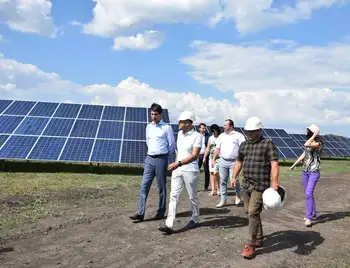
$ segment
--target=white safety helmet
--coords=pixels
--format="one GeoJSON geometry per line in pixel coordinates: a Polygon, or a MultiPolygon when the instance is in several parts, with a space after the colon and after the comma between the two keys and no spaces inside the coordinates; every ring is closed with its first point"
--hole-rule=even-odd
{"type": "Polygon", "coordinates": [[[277,191],[272,188],[269,188],[264,191],[262,197],[263,201],[263,205],[266,210],[275,209],[281,209],[284,205],[286,201],[287,195],[287,193],[284,187],[283,186],[279,186],[277,190],[277,191]]]}
{"type": "Polygon", "coordinates": [[[312,124],[306,128],[308,129],[312,132],[314,133],[318,131],[320,131],[320,129],[317,125],[313,124],[312,124]]]}
{"type": "Polygon", "coordinates": [[[185,111],[183,112],[182,112],[178,119],[178,121],[191,120],[193,123],[196,120],[195,115],[193,111],[185,111]]]}
{"type": "Polygon", "coordinates": [[[247,131],[252,131],[262,129],[263,125],[262,126],[262,121],[257,117],[251,117],[247,119],[244,129],[247,131]]]}

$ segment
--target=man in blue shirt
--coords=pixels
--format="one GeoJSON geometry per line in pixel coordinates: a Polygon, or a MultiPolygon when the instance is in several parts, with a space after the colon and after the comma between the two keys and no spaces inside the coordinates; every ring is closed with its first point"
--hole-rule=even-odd
{"type": "Polygon", "coordinates": [[[155,176],[157,177],[157,183],[159,191],[159,208],[156,215],[153,219],[156,220],[164,218],[166,207],[166,197],[167,199],[166,183],[168,163],[168,155],[174,151],[176,146],[174,134],[171,126],[162,120],[162,107],[158,104],[154,103],[150,106],[152,122],[146,127],[146,139],[148,150],[145,162],[143,178],[141,188],[139,203],[139,212],[129,218],[136,221],[144,221],[145,210],[147,199],[151,185],[155,176]]]}

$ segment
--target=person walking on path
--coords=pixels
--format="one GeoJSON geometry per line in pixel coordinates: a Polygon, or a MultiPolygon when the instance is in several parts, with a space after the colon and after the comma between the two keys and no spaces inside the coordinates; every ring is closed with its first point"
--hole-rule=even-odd
{"type": "Polygon", "coordinates": [[[153,219],[156,220],[164,218],[166,210],[166,205],[167,193],[166,184],[168,161],[168,155],[174,151],[176,146],[175,139],[172,127],[161,119],[162,115],[162,108],[159,104],[153,103],[150,108],[152,121],[146,128],[146,141],[148,148],[147,156],[146,156],[144,169],[139,200],[139,212],[129,218],[135,221],[143,221],[144,219],[148,194],[155,176],[157,177],[157,183],[159,191],[159,207],[157,212],[153,219]]]}
{"type": "Polygon", "coordinates": [[[292,171],[296,165],[303,161],[302,172],[302,179],[304,187],[304,192],[306,200],[306,215],[304,219],[305,223],[305,226],[309,227],[312,226],[312,220],[316,218],[316,207],[314,195],[315,188],[320,178],[320,163],[321,155],[323,147],[323,141],[319,135],[320,129],[317,125],[313,124],[306,129],[307,135],[307,140],[304,145],[304,151],[290,168],[292,171]]]}
{"type": "MultiPolygon", "coordinates": [[[[234,130],[234,124],[231,119],[227,119],[224,124],[224,132],[220,134],[216,142],[216,150],[215,150],[212,162],[212,168],[214,168],[216,160],[220,157],[219,164],[220,184],[221,202],[215,206],[219,208],[222,207],[226,204],[227,198],[227,187],[228,181],[232,176],[233,171],[238,153],[239,147],[245,140],[244,135],[234,130]]],[[[241,202],[240,189],[240,184],[238,179],[237,181],[237,185],[235,189],[236,193],[236,197],[235,204],[237,205],[241,202]]]]}
{"type": "Polygon", "coordinates": [[[202,135],[193,129],[193,123],[195,120],[195,114],[191,111],[184,111],[179,118],[179,129],[177,141],[177,154],[175,162],[169,165],[168,170],[172,172],[170,198],[168,215],[164,225],[158,226],[159,231],[169,234],[173,233],[173,228],[175,221],[176,215],[181,193],[185,185],[192,209],[192,215],[191,219],[185,227],[187,229],[191,229],[197,227],[199,223],[199,212],[200,214],[199,202],[197,194],[197,188],[199,176],[199,172],[198,159],[200,151],[202,147],[202,135]]]}
{"type": "Polygon", "coordinates": [[[272,188],[277,191],[279,184],[279,169],[277,148],[272,141],[273,140],[265,139],[262,134],[262,123],[260,119],[256,117],[251,117],[246,121],[245,128],[248,134],[248,140],[242,143],[239,149],[237,160],[235,165],[231,182],[232,187],[236,187],[236,178],[243,167],[243,176],[242,191],[245,213],[248,214],[249,220],[249,241],[244,247],[242,256],[249,259],[254,257],[256,248],[262,246],[263,240],[263,231],[260,214],[261,214],[263,206],[262,196],[264,191],[270,187],[271,183],[271,172],[272,174],[272,188]]]}

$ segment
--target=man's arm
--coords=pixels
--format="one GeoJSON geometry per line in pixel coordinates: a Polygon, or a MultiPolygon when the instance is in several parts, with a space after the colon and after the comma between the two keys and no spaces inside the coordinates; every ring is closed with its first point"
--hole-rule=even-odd
{"type": "Polygon", "coordinates": [[[175,138],[172,127],[169,124],[168,127],[166,129],[166,134],[168,142],[168,152],[170,153],[174,151],[176,147],[176,143],[175,138]]]}
{"type": "MultiPolygon", "coordinates": [[[[198,157],[202,146],[202,136],[200,135],[197,136],[199,137],[196,137],[193,147],[193,149],[192,154],[187,157],[186,158],[181,160],[181,164],[184,165],[188,164],[199,158],[198,157]]],[[[168,170],[172,171],[179,167],[179,165],[178,161],[175,162],[169,165],[168,170]]]]}
{"type": "Polygon", "coordinates": [[[218,158],[219,157],[222,143],[221,137],[219,136],[216,140],[216,147],[213,154],[213,157],[212,162],[214,166],[215,162],[218,158]]]}
{"type": "Polygon", "coordinates": [[[275,161],[271,161],[271,167],[272,171],[271,169],[272,177],[272,188],[275,190],[277,190],[279,185],[279,165],[278,161],[274,160],[275,161]]]}
{"type": "Polygon", "coordinates": [[[146,130],[146,141],[147,147],[149,147],[148,136],[149,125],[147,125],[146,130]]]}
{"type": "Polygon", "coordinates": [[[271,166],[272,185],[273,190],[274,189],[277,190],[279,185],[279,169],[278,156],[277,149],[274,143],[271,141],[269,144],[268,148],[268,152],[267,154],[269,162],[270,160],[271,166]]]}
{"type": "Polygon", "coordinates": [[[242,168],[242,163],[244,159],[244,144],[241,144],[239,148],[238,153],[237,159],[235,163],[233,172],[231,180],[231,185],[232,187],[236,187],[236,179],[242,168]]]}

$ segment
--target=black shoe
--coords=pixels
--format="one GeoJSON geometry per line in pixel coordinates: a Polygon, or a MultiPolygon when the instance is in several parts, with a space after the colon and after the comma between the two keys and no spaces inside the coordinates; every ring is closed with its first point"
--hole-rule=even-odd
{"type": "Polygon", "coordinates": [[[162,226],[158,226],[158,230],[164,233],[168,234],[172,234],[174,232],[173,229],[170,228],[165,225],[160,225],[162,226]]]}
{"type": "Polygon", "coordinates": [[[164,215],[158,214],[157,214],[151,219],[154,220],[160,220],[165,218],[164,215]]]}
{"type": "Polygon", "coordinates": [[[144,219],[144,215],[135,214],[135,215],[128,217],[132,220],[137,221],[143,221],[144,219]]]}
{"type": "Polygon", "coordinates": [[[187,229],[193,229],[199,226],[199,223],[198,222],[194,222],[192,219],[185,227],[187,229]]]}

